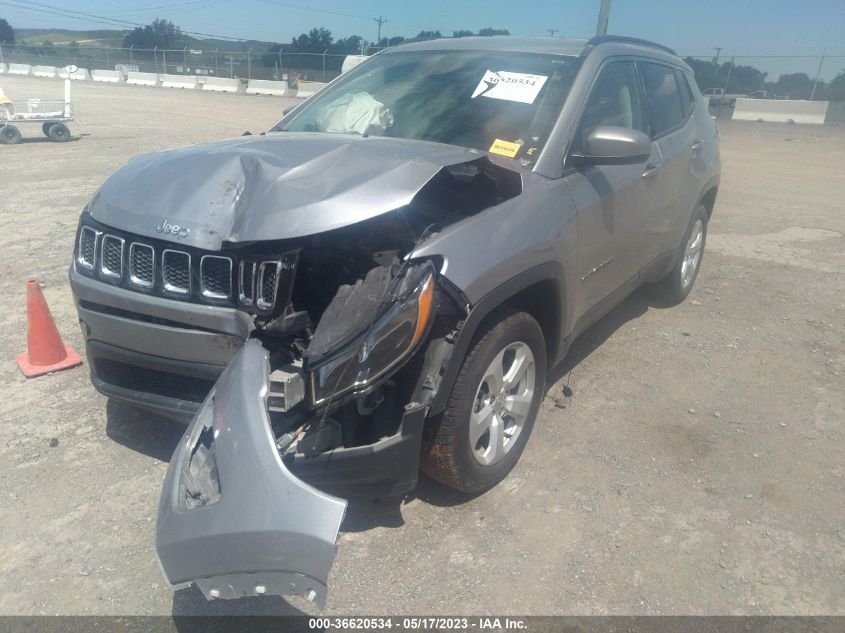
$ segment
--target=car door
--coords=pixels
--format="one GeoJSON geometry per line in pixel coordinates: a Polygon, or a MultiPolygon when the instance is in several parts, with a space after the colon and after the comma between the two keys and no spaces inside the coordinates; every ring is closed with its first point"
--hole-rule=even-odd
{"type": "MultiPolygon", "coordinates": [[[[604,299],[634,279],[644,264],[642,236],[652,214],[650,187],[662,164],[659,148],[653,143],[651,157],[642,163],[632,164],[580,165],[567,170],[565,178],[570,188],[578,213],[578,250],[577,255],[580,299],[584,314],[595,307],[604,299]]],[[[591,131],[601,125],[619,126],[648,132],[638,72],[635,61],[610,61],[601,68],[591,89],[570,147],[570,154],[579,153],[591,131]]]]}
{"type": "Polygon", "coordinates": [[[697,129],[693,119],[694,103],[683,73],[678,68],[657,62],[641,61],[639,65],[645,92],[649,126],[652,138],[659,148],[663,161],[659,176],[653,179],[651,186],[651,195],[656,211],[643,236],[643,245],[650,261],[670,252],[678,247],[683,236],[700,188],[695,186],[696,173],[703,171],[696,168],[696,159],[703,145],[703,140],[697,137],[697,129]]]}

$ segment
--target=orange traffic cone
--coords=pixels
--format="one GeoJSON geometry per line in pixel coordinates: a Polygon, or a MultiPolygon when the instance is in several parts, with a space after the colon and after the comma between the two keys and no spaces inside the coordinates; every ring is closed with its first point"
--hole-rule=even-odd
{"type": "Polygon", "coordinates": [[[63,344],[37,280],[27,280],[27,309],[28,317],[27,352],[16,356],[16,360],[24,375],[29,378],[72,367],[82,364],[82,360],[71,346],[63,344]]]}

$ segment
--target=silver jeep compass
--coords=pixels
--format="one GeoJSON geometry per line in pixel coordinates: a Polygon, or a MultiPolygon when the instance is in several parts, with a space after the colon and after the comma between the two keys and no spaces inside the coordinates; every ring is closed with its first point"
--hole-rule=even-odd
{"type": "Polygon", "coordinates": [[[419,469],[446,485],[471,493],[483,492],[509,474],[526,445],[547,385],[548,370],[562,359],[575,337],[641,284],[651,283],[667,302],[682,302],[695,282],[718,189],[720,168],[717,131],[688,67],[666,47],[630,38],[603,36],[591,40],[464,38],[407,44],[376,54],[288,113],[266,133],[135,158],[109,178],[82,212],[70,274],[94,384],[103,394],[191,422],[170,463],[157,518],[157,553],[171,583],[194,582],[208,598],[297,593],[321,604],[348,495],[401,495],[416,486],[419,469]]]}

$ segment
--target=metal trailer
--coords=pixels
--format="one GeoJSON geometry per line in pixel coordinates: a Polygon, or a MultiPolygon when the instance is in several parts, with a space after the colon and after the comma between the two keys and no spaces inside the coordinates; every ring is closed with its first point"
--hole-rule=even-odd
{"type": "Polygon", "coordinates": [[[69,74],[65,80],[64,100],[54,100],[29,99],[23,102],[25,110],[21,112],[16,112],[7,105],[0,103],[0,144],[15,144],[21,142],[22,136],[17,126],[25,123],[40,124],[44,135],[54,142],[64,142],[70,139],[70,131],[66,123],[73,120],[73,109],[70,96],[70,74],[76,71],[76,67],[68,67],[64,69],[69,74]]]}

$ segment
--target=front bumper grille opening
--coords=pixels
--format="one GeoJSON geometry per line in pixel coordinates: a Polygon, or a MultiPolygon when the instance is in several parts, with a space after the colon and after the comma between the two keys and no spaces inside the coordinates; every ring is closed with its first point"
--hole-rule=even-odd
{"type": "Polygon", "coordinates": [[[86,226],[83,226],[80,232],[78,247],[77,261],[78,265],[85,269],[92,270],[95,266],[97,242],[101,232],[86,226]]]}
{"type": "Polygon", "coordinates": [[[169,292],[186,295],[190,294],[191,286],[191,258],[189,254],[185,252],[166,249],[162,252],[162,280],[164,289],[169,292]]]}
{"type": "Polygon", "coordinates": [[[106,383],[126,389],[194,402],[201,403],[214,386],[213,381],[136,366],[105,358],[96,358],[93,363],[96,376],[106,383]]]}
{"type": "Polygon", "coordinates": [[[154,284],[154,273],[155,263],[153,248],[149,245],[137,243],[132,243],[130,246],[129,258],[130,280],[133,284],[146,288],[152,288],[154,284]]]}
{"type": "Polygon", "coordinates": [[[102,241],[102,248],[100,264],[100,273],[105,276],[116,279],[120,279],[123,274],[123,263],[124,239],[111,235],[106,235],[102,241]]]}
{"type": "Polygon", "coordinates": [[[201,257],[200,266],[200,279],[202,295],[208,298],[217,299],[228,299],[231,297],[232,283],[232,260],[227,257],[205,255],[201,257]]]}

